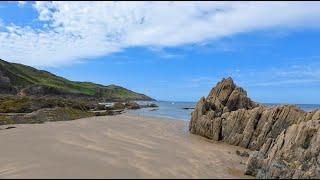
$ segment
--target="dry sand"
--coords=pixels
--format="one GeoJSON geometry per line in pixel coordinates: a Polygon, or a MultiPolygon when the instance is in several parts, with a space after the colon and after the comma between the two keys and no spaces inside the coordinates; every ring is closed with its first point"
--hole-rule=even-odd
{"type": "Polygon", "coordinates": [[[43,124],[13,125],[18,128],[4,130],[0,130],[0,178],[251,178],[243,175],[245,165],[241,164],[246,162],[245,158],[236,155],[235,151],[241,148],[220,143],[213,143],[204,138],[187,133],[187,122],[184,121],[126,114],[116,116],[94,117],[65,122],[54,122],[43,124]]]}

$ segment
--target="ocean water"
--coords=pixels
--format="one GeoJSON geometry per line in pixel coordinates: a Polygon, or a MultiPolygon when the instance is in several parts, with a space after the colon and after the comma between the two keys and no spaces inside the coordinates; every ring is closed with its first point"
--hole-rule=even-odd
{"type": "MultiPolygon", "coordinates": [[[[303,110],[308,112],[316,109],[320,109],[320,104],[292,104],[297,106],[302,109],[303,109],[303,110]]],[[[263,104],[270,107],[271,106],[279,105],[281,104],[266,103],[263,104]]]]}
{"type": "MultiPolygon", "coordinates": [[[[146,115],[151,116],[164,117],[189,121],[193,109],[182,109],[185,108],[192,108],[197,104],[194,102],[179,102],[159,101],[155,101],[157,102],[152,102],[160,106],[157,108],[144,108],[136,110],[131,110],[132,113],[140,115],[146,115]]],[[[137,103],[141,104],[144,102],[139,102],[137,103]]]]}
{"type": "MultiPolygon", "coordinates": [[[[194,108],[196,104],[196,102],[183,102],[163,101],[155,101],[157,102],[152,102],[160,106],[157,108],[146,108],[135,110],[130,110],[130,112],[135,114],[142,115],[154,116],[159,117],[163,117],[177,119],[188,121],[190,120],[193,109],[182,109],[185,108],[194,108]]],[[[297,106],[306,111],[311,111],[315,109],[320,109],[320,104],[296,104],[297,106]]],[[[280,104],[265,103],[266,106],[271,106],[278,105],[280,104]]],[[[138,101],[139,104],[142,104],[151,103],[149,102],[138,101]]]]}

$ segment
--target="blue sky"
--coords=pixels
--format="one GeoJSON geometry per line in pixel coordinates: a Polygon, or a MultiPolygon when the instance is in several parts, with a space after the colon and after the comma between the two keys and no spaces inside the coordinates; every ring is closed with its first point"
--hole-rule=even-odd
{"type": "Polygon", "coordinates": [[[257,2],[249,3],[210,3],[206,4],[198,3],[158,3],[153,4],[143,3],[98,3],[87,4],[83,2],[73,3],[60,3],[50,2],[36,3],[0,2],[0,59],[31,65],[54,73],[72,80],[83,81],[90,81],[103,84],[116,84],[138,92],[144,93],[159,100],[196,101],[202,96],[206,96],[210,90],[221,78],[231,76],[239,86],[243,86],[254,101],[276,103],[320,103],[319,91],[320,87],[320,3],[261,3],[257,2]]]}

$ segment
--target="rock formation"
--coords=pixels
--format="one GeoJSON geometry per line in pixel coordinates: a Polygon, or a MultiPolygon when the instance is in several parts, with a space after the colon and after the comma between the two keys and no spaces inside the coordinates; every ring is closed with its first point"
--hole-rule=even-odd
{"type": "Polygon", "coordinates": [[[246,172],[247,174],[256,175],[257,178],[295,178],[293,179],[300,178],[304,179],[307,178],[320,178],[320,155],[319,157],[320,149],[320,120],[310,120],[297,124],[293,124],[287,129],[283,130],[281,134],[274,140],[266,142],[260,150],[253,152],[248,161],[246,172]]]}
{"type": "Polygon", "coordinates": [[[320,177],[320,158],[319,153],[320,129],[320,110],[313,111],[308,113],[292,105],[280,105],[272,107],[267,107],[252,101],[247,96],[246,91],[241,88],[236,86],[231,78],[227,78],[218,83],[210,92],[207,98],[202,97],[193,111],[189,127],[191,133],[200,135],[213,140],[220,141],[254,150],[254,152],[250,155],[247,166],[246,174],[255,175],[259,178],[295,178],[320,177]]]}
{"type": "Polygon", "coordinates": [[[131,109],[140,109],[141,108],[139,104],[135,102],[126,102],[125,105],[126,108],[131,109]]]}

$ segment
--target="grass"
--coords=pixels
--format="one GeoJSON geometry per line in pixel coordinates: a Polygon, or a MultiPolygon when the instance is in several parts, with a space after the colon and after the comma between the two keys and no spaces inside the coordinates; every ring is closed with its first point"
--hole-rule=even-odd
{"type": "Polygon", "coordinates": [[[15,124],[15,122],[9,117],[2,115],[0,115],[0,127],[2,125],[15,124]]]}
{"type": "Polygon", "coordinates": [[[13,99],[1,99],[0,102],[0,112],[3,113],[14,113],[28,112],[31,112],[27,109],[31,106],[30,103],[27,98],[23,98],[17,99],[11,98],[13,99]]]}
{"type": "Polygon", "coordinates": [[[32,67],[14,63],[9,63],[0,59],[0,72],[4,72],[5,76],[9,77],[12,85],[18,89],[22,89],[29,86],[42,86],[54,88],[64,93],[83,95],[89,96],[98,97],[109,99],[124,100],[132,99],[150,100],[150,98],[142,94],[137,93],[129,90],[122,87],[113,85],[107,86],[102,85],[89,82],[83,82],[71,81],[62,77],[57,76],[49,72],[41,70],[36,69],[32,67]]]}
{"type": "Polygon", "coordinates": [[[37,120],[46,122],[49,121],[66,121],[78,119],[86,117],[94,116],[94,114],[89,112],[83,111],[81,110],[68,107],[55,107],[57,108],[43,109],[42,109],[37,112],[35,112],[33,116],[29,116],[27,120],[33,120],[33,121],[37,120]]]}
{"type": "Polygon", "coordinates": [[[8,116],[0,115],[0,126],[2,125],[17,124],[41,124],[45,122],[62,121],[68,121],[82,118],[94,116],[95,114],[93,113],[84,111],[79,109],[75,109],[70,107],[57,107],[53,108],[46,108],[38,110],[29,114],[17,116],[8,116]]]}
{"type": "Polygon", "coordinates": [[[87,110],[87,102],[81,100],[75,99],[50,98],[46,98],[42,97],[43,98],[23,97],[19,97],[11,95],[4,95],[0,96],[0,113],[28,113],[44,108],[65,107],[70,107],[76,109],[83,110],[87,110]]]}

